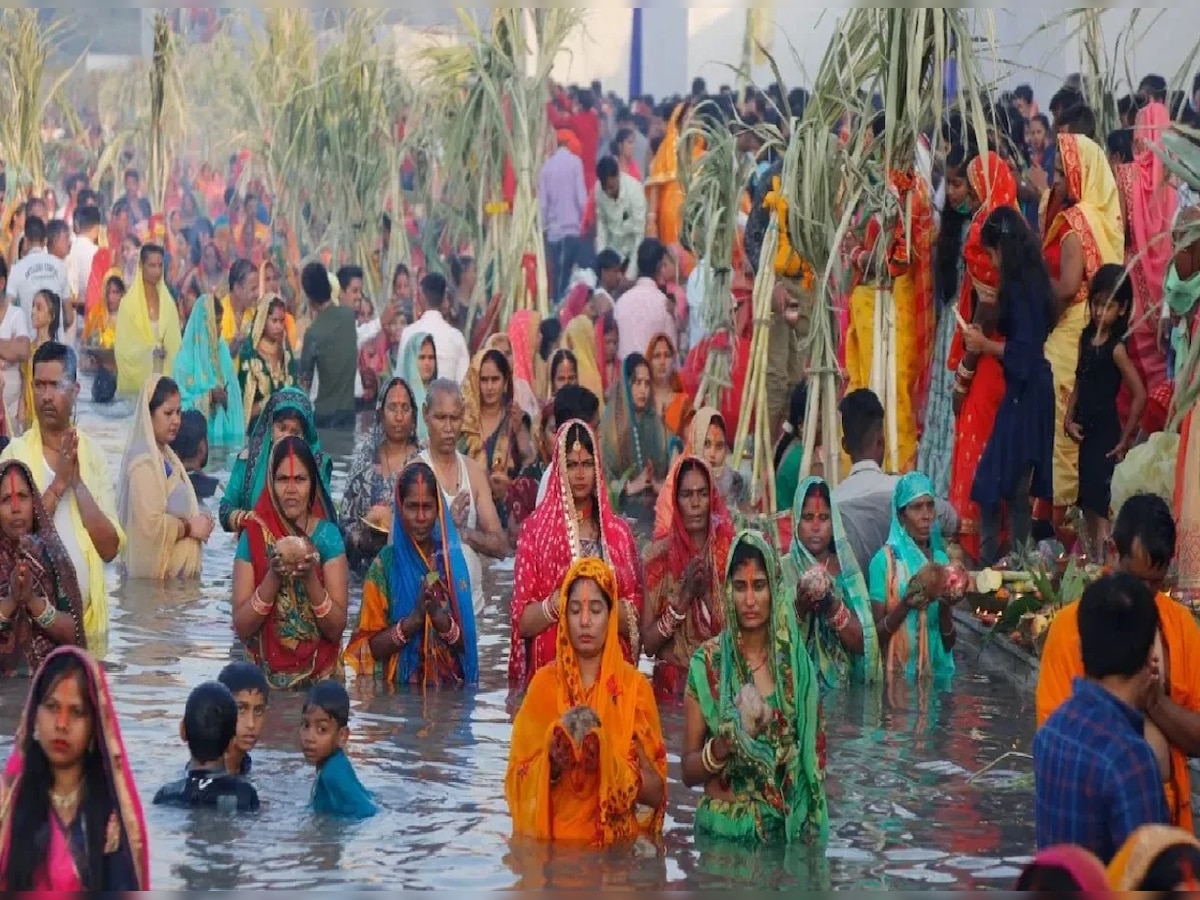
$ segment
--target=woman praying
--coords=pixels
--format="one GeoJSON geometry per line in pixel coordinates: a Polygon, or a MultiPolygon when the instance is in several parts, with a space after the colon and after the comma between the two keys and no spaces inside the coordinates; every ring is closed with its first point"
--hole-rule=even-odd
{"type": "Polygon", "coordinates": [[[200,297],[188,319],[181,346],[175,360],[174,377],[180,387],[185,410],[195,409],[205,416],[208,426],[208,439],[211,447],[239,449],[244,442],[246,434],[246,417],[244,413],[242,389],[229,347],[221,336],[219,304],[210,294],[200,297]]]}
{"type": "Polygon", "coordinates": [[[656,494],[661,492],[668,467],[668,435],[662,419],[654,406],[650,366],[641,354],[635,353],[626,358],[622,367],[623,382],[617,386],[605,410],[600,427],[603,462],[607,476],[621,496],[631,498],[650,493],[656,494]]]}

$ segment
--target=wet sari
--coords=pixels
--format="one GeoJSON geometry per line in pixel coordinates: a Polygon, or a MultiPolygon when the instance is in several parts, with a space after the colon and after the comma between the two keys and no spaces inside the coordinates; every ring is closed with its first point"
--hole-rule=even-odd
{"type": "Polygon", "coordinates": [[[733,522],[710,469],[703,460],[693,456],[680,458],[673,466],[657,502],[653,539],[645,554],[646,592],[646,615],[654,620],[663,616],[673,597],[679,596],[686,568],[693,559],[701,559],[704,565],[706,594],[693,603],[684,620],[660,651],[655,665],[653,681],[657,697],[664,699],[680,696],[686,684],[688,667],[697,648],[721,632],[725,625],[724,582],[730,547],[734,536],[733,522]],[[710,514],[708,536],[703,546],[696,547],[683,524],[677,497],[679,474],[685,460],[698,464],[708,479],[710,494],[710,514]]]}
{"type": "MultiPolygon", "coordinates": [[[[809,611],[799,624],[800,633],[824,689],[834,689],[853,683],[877,683],[882,677],[881,659],[869,591],[853,550],[849,544],[837,505],[831,501],[832,541],[840,571],[833,579],[834,593],[857,618],[862,626],[864,645],[864,656],[851,655],[844,646],[836,630],[814,611],[809,611]]],[[[818,565],[817,560],[801,541],[798,533],[804,504],[811,488],[825,483],[824,479],[812,475],[801,482],[794,496],[792,512],[794,526],[789,557],[796,578],[818,565]]]]}
{"type": "Polygon", "coordinates": [[[673,362],[670,377],[670,385],[673,392],[672,399],[662,411],[662,418],[669,432],[682,440],[686,438],[687,428],[694,413],[693,401],[687,392],[679,372],[677,364],[678,357],[674,341],[667,334],[659,334],[652,338],[646,350],[646,359],[651,360],[659,345],[665,342],[669,348],[673,362]]]}
{"type": "Polygon", "coordinates": [[[621,382],[614,388],[601,420],[600,431],[600,454],[608,478],[618,492],[629,478],[639,475],[649,461],[656,479],[665,478],[669,464],[669,435],[662,417],[657,412],[652,395],[645,409],[638,411],[633,406],[630,374],[623,364],[621,382]]]}
{"type": "Polygon", "coordinates": [[[225,341],[221,339],[215,300],[206,294],[198,299],[188,320],[179,352],[175,359],[174,378],[180,387],[183,410],[197,410],[204,415],[208,424],[208,438],[211,448],[241,449],[246,434],[242,395],[236,371],[225,341]],[[228,401],[222,406],[212,404],[211,391],[224,387],[228,401]]]}
{"type": "Polygon", "coordinates": [[[182,339],[177,308],[164,282],[157,285],[159,314],[158,322],[151,321],[142,271],[140,265],[118,310],[114,349],[116,354],[119,396],[136,397],[152,374],[173,373],[176,354],[180,350],[182,339]],[[155,358],[155,352],[160,349],[166,354],[162,359],[155,358]]]}
{"type": "Polygon", "coordinates": [[[657,706],[648,681],[624,657],[618,634],[618,583],[612,568],[598,559],[581,559],[571,566],[557,595],[561,618],[565,623],[571,586],[581,578],[596,581],[608,601],[610,611],[600,670],[593,685],[585,688],[578,660],[566,627],[558,629],[556,660],[535,674],[514,721],[505,788],[514,834],[542,841],[579,843],[604,848],[643,836],[656,840],[661,836],[665,813],[665,788],[662,803],[655,809],[639,808],[637,800],[642,783],[641,758],[643,754],[666,784],[667,756],[657,706]],[[591,707],[601,724],[576,744],[561,720],[566,713],[580,706],[591,707]],[[553,783],[550,760],[551,749],[561,741],[569,742],[578,764],[553,783]],[[596,760],[593,772],[581,761],[590,756],[596,760]]]}
{"type": "MultiPolygon", "coordinates": [[[[50,817],[47,827],[49,834],[43,860],[36,872],[32,889],[45,892],[120,891],[150,891],[150,867],[147,829],[137,788],[130,769],[112,697],[102,667],[83,650],[73,647],[60,647],[47,658],[70,654],[80,661],[86,674],[86,690],[96,714],[93,726],[95,745],[103,759],[110,812],[105,831],[104,860],[92,870],[99,870],[101,883],[92,883],[88,871],[81,871],[80,862],[87,861],[88,843],[84,835],[84,816],[80,814],[70,828],[63,826],[57,816],[50,817]]],[[[13,834],[15,802],[23,789],[27,766],[24,749],[35,726],[36,709],[31,700],[25,706],[12,751],[0,782],[0,888],[8,889],[8,862],[15,853],[32,853],[35,836],[13,834]]],[[[34,698],[39,676],[35,675],[29,696],[34,698]]]]}
{"type": "Polygon", "coordinates": [[[457,529],[448,514],[441,491],[437,490],[437,523],[432,533],[433,553],[428,559],[404,528],[400,512],[401,498],[393,491],[394,517],[390,541],[370,567],[364,583],[362,604],[344,659],[360,677],[370,675],[390,686],[449,686],[478,684],[479,671],[475,615],[471,599],[471,584],[457,529]],[[427,616],[423,632],[384,662],[373,658],[369,641],[377,634],[408,618],[423,587],[435,580],[440,583],[438,595],[443,598],[448,615],[461,628],[463,644],[461,652],[448,645],[427,616]]]}
{"type": "MultiPolygon", "coordinates": [[[[73,615],[76,623],[74,645],[86,649],[83,601],[75,571],[67,551],[55,529],[32,474],[24,464],[14,459],[0,463],[0,482],[18,472],[32,489],[33,516],[29,542],[17,542],[0,533],[0,584],[8,586],[18,562],[26,561],[33,576],[33,596],[48,598],[58,613],[73,615]]],[[[26,674],[34,675],[57,645],[35,624],[26,607],[19,607],[9,629],[0,635],[0,678],[16,675],[24,664],[26,674]]]]}
{"type": "Polygon", "coordinates": [[[282,299],[275,294],[261,299],[255,311],[250,335],[240,348],[237,379],[241,391],[240,400],[244,421],[242,426],[245,435],[254,431],[257,420],[254,410],[283,388],[294,386],[297,382],[297,365],[290,341],[286,334],[277,359],[270,359],[259,351],[269,314],[269,308],[274,301],[282,299]]]}
{"type": "MultiPolygon", "coordinates": [[[[971,557],[978,558],[980,551],[980,510],[971,498],[977,467],[991,437],[993,424],[1004,398],[1006,384],[1001,361],[989,355],[980,355],[975,362],[975,372],[956,421],[949,499],[960,519],[960,541],[971,557]]],[[[993,211],[1004,206],[1016,208],[1017,186],[1008,165],[996,153],[986,152],[971,161],[967,168],[968,181],[982,203],[972,222],[962,250],[966,273],[960,292],[958,314],[966,322],[976,321],[979,303],[995,304],[999,283],[999,275],[981,241],[982,226],[993,211]]],[[[968,359],[961,330],[957,329],[946,364],[951,371],[959,370],[968,359]]]]}
{"type": "MultiPolygon", "coordinates": [[[[613,511],[599,456],[595,456],[596,472],[595,501],[598,509],[600,538],[598,542],[584,542],[579,537],[578,514],[566,472],[568,422],[559,427],[551,468],[552,473],[547,494],[523,526],[517,548],[515,564],[514,592],[511,604],[511,644],[509,664],[509,681],[512,686],[525,686],[537,671],[555,659],[559,633],[566,627],[551,627],[530,640],[520,636],[519,623],[527,606],[557,596],[565,575],[574,563],[586,557],[601,558],[615,570],[621,603],[630,603],[640,616],[643,606],[644,580],[638,547],[629,525],[613,511]]],[[[620,642],[627,662],[636,663],[640,641],[634,636],[621,635],[620,642]]],[[[592,437],[593,447],[597,446],[595,435],[585,423],[580,423],[592,437]]]]}
{"type": "Polygon", "coordinates": [[[775,694],[765,699],[773,715],[765,731],[754,739],[745,730],[735,700],[744,685],[753,683],[753,674],[740,648],[737,612],[734,604],[730,570],[726,570],[725,609],[726,629],[697,650],[690,664],[687,693],[699,704],[710,736],[720,735],[730,740],[735,748],[721,776],[722,786],[734,794],[732,802],[704,795],[698,803],[695,819],[696,834],[742,843],[792,843],[803,840],[823,841],[828,833],[829,822],[824,783],[824,731],[821,717],[818,678],[799,633],[792,593],[785,586],[778,554],[758,532],[741,532],[732,543],[731,556],[743,542],[758,550],[766,564],[772,600],[768,654],[775,686],[775,694]]]}
{"type": "Polygon", "coordinates": [[[515,432],[521,416],[520,408],[514,405],[511,378],[500,401],[508,415],[501,415],[495,430],[489,435],[482,434],[482,409],[480,389],[480,373],[483,363],[494,355],[503,359],[503,354],[498,350],[483,349],[476,355],[469,368],[466,381],[462,386],[464,409],[463,425],[459,443],[461,452],[467,457],[475,460],[482,465],[487,473],[502,472],[512,478],[519,470],[515,432]]]}

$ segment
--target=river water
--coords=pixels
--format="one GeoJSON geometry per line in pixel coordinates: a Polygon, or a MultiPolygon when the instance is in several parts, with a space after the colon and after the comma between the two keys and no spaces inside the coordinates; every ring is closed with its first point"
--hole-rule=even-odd
{"type": "MultiPolygon", "coordinates": [[[[1035,842],[1029,765],[1015,757],[970,783],[969,778],[1010,751],[1028,751],[1035,717],[1031,697],[960,658],[959,673],[949,691],[907,689],[882,697],[879,690],[849,689],[826,698],[831,836],[825,853],[696,846],[691,827],[696,796],[678,781],[683,725],[679,708],[661,710],[671,761],[665,856],[653,859],[627,850],[603,855],[513,843],[503,790],[510,730],[506,675],[511,562],[492,566],[485,576],[489,601],[480,626],[481,687],[471,692],[391,693],[363,684],[352,685],[351,759],[384,811],[372,820],[353,824],[324,821],[304,811],[314,777],[298,750],[301,697],[275,694],[254,762],[263,809],[257,816],[235,817],[161,809],[148,805],[159,785],[177,778],[188,756],[177,729],[188,691],[240,655],[230,627],[230,589],[234,542],[218,532],[205,550],[203,582],[198,586],[125,583],[110,566],[113,607],[106,661],[129,755],[148,817],[154,886],[159,889],[431,888],[445,890],[569,887],[645,890],[743,887],[817,889],[844,887],[891,889],[1009,888],[1035,842]]],[[[82,402],[79,424],[104,447],[115,485],[129,421],[120,408],[96,409],[82,402]]],[[[28,684],[0,682],[0,755],[8,753],[28,684]]],[[[339,500],[355,438],[347,434],[323,436],[325,449],[335,457],[334,496],[339,500]]],[[[228,473],[223,459],[209,466],[214,475],[228,473]]]]}

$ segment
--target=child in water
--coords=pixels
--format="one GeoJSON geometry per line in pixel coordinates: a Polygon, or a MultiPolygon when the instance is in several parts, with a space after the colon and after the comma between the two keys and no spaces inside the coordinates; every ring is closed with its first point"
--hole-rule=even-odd
{"type": "Polygon", "coordinates": [[[226,771],[231,774],[249,776],[252,768],[251,753],[255,748],[261,735],[269,702],[270,688],[263,673],[258,667],[246,662],[234,662],[226,666],[219,674],[218,681],[227,687],[234,698],[237,708],[237,726],[235,738],[225,753],[226,771]]]}
{"type": "Polygon", "coordinates": [[[375,815],[378,810],[370,794],[360,783],[344,750],[350,736],[349,727],[350,701],[345,688],[336,682],[326,681],[317,684],[310,690],[302,711],[301,746],[306,762],[317,767],[317,778],[312,792],[311,807],[317,813],[345,818],[364,819],[375,815]]]}

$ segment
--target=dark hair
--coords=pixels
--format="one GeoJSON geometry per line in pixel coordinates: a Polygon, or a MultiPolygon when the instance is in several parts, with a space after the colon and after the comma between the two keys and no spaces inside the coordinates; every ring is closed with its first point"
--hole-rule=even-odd
{"type": "Polygon", "coordinates": [[[47,289],[37,290],[34,296],[35,302],[38,297],[42,297],[48,304],[50,313],[50,322],[48,326],[48,333],[50,341],[58,341],[60,336],[62,313],[62,298],[54,291],[47,289]]]}
{"type": "Polygon", "coordinates": [[[1132,128],[1121,128],[1109,132],[1106,141],[1106,149],[1109,154],[1117,157],[1121,163],[1132,163],[1134,158],[1134,136],[1132,128]]]}
{"type": "MultiPolygon", "coordinates": [[[[947,203],[943,207],[935,255],[935,273],[937,296],[945,303],[957,303],[960,283],[959,270],[964,240],[964,227],[971,217],[970,213],[964,214],[947,203]]],[[[965,179],[967,166],[977,154],[966,145],[959,143],[953,146],[947,155],[945,166],[945,178],[949,178],[952,169],[956,174],[960,169],[965,179]]]]}
{"type": "Polygon", "coordinates": [[[255,269],[251,261],[243,258],[238,258],[233,264],[230,269],[228,281],[231,290],[242,284],[253,275],[255,274],[255,269]]]}
{"type": "Polygon", "coordinates": [[[456,287],[460,285],[463,277],[474,265],[474,259],[469,256],[464,256],[452,255],[448,262],[451,279],[456,287]]]}
{"type": "Polygon", "coordinates": [[[485,351],[480,361],[480,370],[484,364],[489,362],[497,367],[504,383],[504,397],[510,402],[513,395],[514,388],[511,368],[504,353],[496,349],[490,349],[485,351]]]}
{"type": "Polygon", "coordinates": [[[714,488],[710,469],[699,459],[695,457],[686,457],[680,462],[675,483],[675,493],[673,500],[677,503],[684,476],[691,472],[700,472],[704,477],[711,493],[714,488]]]}
{"type": "Polygon", "coordinates": [[[327,680],[319,682],[311,688],[307,695],[302,708],[302,712],[307,712],[312,708],[320,709],[332,718],[339,728],[344,728],[348,726],[350,713],[350,701],[346,689],[336,681],[327,680]]]}
{"type": "Polygon", "coordinates": [[[101,223],[101,215],[99,209],[93,206],[77,206],[74,213],[74,217],[77,229],[81,232],[87,231],[93,228],[99,227],[101,223]]]}
{"type": "Polygon", "coordinates": [[[2,254],[0,254],[0,279],[7,279],[9,272],[9,268],[6,260],[2,254]]]}
{"type": "Polygon", "coordinates": [[[287,309],[286,301],[279,297],[276,297],[269,302],[267,306],[267,313],[268,319],[277,309],[286,313],[287,309]]]}
{"type": "Polygon", "coordinates": [[[602,182],[620,175],[620,170],[616,159],[612,156],[604,156],[597,162],[596,169],[596,175],[598,180],[602,182]]]}
{"type": "Polygon", "coordinates": [[[1056,127],[1060,129],[1069,129],[1070,133],[1088,137],[1096,141],[1097,124],[1094,111],[1087,105],[1081,103],[1069,108],[1056,118],[1056,127]]]}
{"type": "MultiPolygon", "coordinates": [[[[612,142],[610,150],[613,157],[618,157],[620,146],[635,135],[634,128],[627,126],[622,126],[618,130],[612,142]]],[[[618,115],[617,122],[626,121],[631,121],[627,113],[624,116],[618,115]]]]}
{"type": "Polygon", "coordinates": [[[885,417],[885,411],[879,399],[871,390],[863,388],[845,395],[839,405],[839,411],[845,445],[852,454],[862,452],[867,440],[876,429],[882,428],[885,417]]]}
{"type": "Polygon", "coordinates": [[[1056,120],[1056,126],[1060,116],[1067,110],[1084,102],[1083,96],[1078,89],[1071,87],[1064,87],[1052,96],[1049,105],[1049,110],[1056,120]]]}
{"type": "Polygon", "coordinates": [[[573,420],[577,420],[590,423],[594,420],[600,409],[599,400],[594,393],[579,384],[565,386],[554,395],[553,402],[553,411],[555,424],[567,423],[573,420]]]}
{"type": "Polygon", "coordinates": [[[731,574],[747,562],[755,561],[761,566],[764,572],[768,571],[766,560],[758,547],[747,541],[743,540],[737,542],[730,557],[729,570],[731,574]]]}
{"type": "Polygon", "coordinates": [[[160,408],[172,397],[180,395],[180,389],[177,383],[170,377],[161,377],[157,383],[149,399],[148,406],[150,412],[154,413],[160,408]]]}
{"type": "Polygon", "coordinates": [[[1159,495],[1140,493],[1128,498],[1120,510],[1113,527],[1112,538],[1120,558],[1131,558],[1135,543],[1139,545],[1149,561],[1155,568],[1162,569],[1169,567],[1176,553],[1177,539],[1177,527],[1169,506],[1159,495]]]}
{"type": "Polygon", "coordinates": [[[645,367],[649,373],[650,369],[648,360],[640,353],[635,352],[627,356],[624,361],[622,368],[623,375],[626,382],[630,381],[634,376],[638,367],[645,367]]]}
{"type": "Polygon", "coordinates": [[[48,341],[40,346],[34,353],[31,366],[34,371],[38,365],[48,363],[60,363],[64,370],[64,378],[72,382],[77,381],[77,355],[71,347],[56,341],[48,341]]]}
{"type": "Polygon", "coordinates": [[[1156,74],[1149,74],[1142,79],[1139,86],[1139,93],[1145,92],[1154,101],[1165,103],[1168,95],[1168,83],[1164,77],[1156,74]]]}
{"type": "Polygon", "coordinates": [[[377,418],[381,418],[389,395],[397,386],[403,386],[408,395],[409,402],[415,416],[418,408],[412,388],[402,377],[393,377],[384,387],[379,396],[377,418]]]}
{"type": "MultiPolygon", "coordinates": [[[[563,420],[563,425],[559,426],[560,430],[565,428],[566,432],[564,436],[564,447],[570,447],[576,443],[580,444],[587,452],[595,456],[595,446],[590,432],[581,420],[569,419],[571,420],[563,420]]],[[[556,416],[556,423],[560,421],[556,416]]]]}
{"type": "Polygon", "coordinates": [[[1143,582],[1130,575],[1122,573],[1103,577],[1085,590],[1078,609],[1078,624],[1084,671],[1089,679],[1098,680],[1112,676],[1133,677],[1146,666],[1159,628],[1159,617],[1153,594],[1143,582]]]}
{"type": "Polygon", "coordinates": [[[540,339],[538,353],[540,358],[547,361],[554,346],[562,336],[563,328],[558,316],[553,316],[542,321],[539,326],[540,339]]]}
{"type": "Polygon", "coordinates": [[[61,220],[52,220],[47,226],[46,232],[47,232],[46,238],[48,243],[61,235],[70,235],[70,228],[66,222],[61,220]]]}
{"type": "Polygon", "coordinates": [[[1017,892],[1042,892],[1056,894],[1066,892],[1079,892],[1082,888],[1072,873],[1062,866],[1035,862],[1027,865],[1022,872],[1015,887],[1017,892]]]}
{"type": "Polygon", "coordinates": [[[827,483],[820,481],[811,484],[802,501],[806,502],[814,497],[814,496],[824,501],[827,505],[831,504],[831,494],[827,483]]]}
{"type": "Polygon", "coordinates": [[[1169,892],[1174,895],[1178,886],[1182,884],[1194,886],[1200,877],[1200,848],[1186,841],[1186,834],[1181,833],[1179,842],[1165,849],[1154,858],[1141,881],[1133,886],[1133,891],[1146,891],[1169,892]]]}
{"type": "Polygon", "coordinates": [[[139,263],[143,265],[148,261],[151,256],[165,257],[165,251],[162,246],[149,242],[141,245],[139,253],[139,263]]]}
{"type": "MultiPolygon", "coordinates": [[[[422,461],[418,461],[409,464],[401,472],[396,482],[395,495],[398,505],[402,502],[409,492],[422,478],[427,485],[436,488],[438,483],[435,474],[430,465],[422,461]]],[[[435,497],[440,511],[442,500],[440,489],[436,489],[435,497]]]]}
{"type": "Polygon", "coordinates": [[[599,251],[592,266],[598,278],[602,272],[612,269],[619,269],[623,271],[627,265],[618,252],[610,248],[599,251]]]}
{"type": "Polygon", "coordinates": [[[1052,139],[1052,133],[1051,124],[1048,116],[1043,113],[1038,113],[1030,117],[1029,123],[1037,122],[1042,125],[1047,134],[1049,139],[1052,139]]]}
{"type": "Polygon", "coordinates": [[[127,180],[131,178],[140,181],[140,174],[136,168],[128,168],[124,171],[123,180],[127,180]]]}
{"type": "MultiPolygon", "coordinates": [[[[1093,277],[1088,290],[1088,307],[1090,312],[1095,305],[1110,299],[1116,302],[1123,309],[1111,329],[1110,340],[1118,342],[1123,341],[1129,329],[1133,303],[1133,291],[1132,278],[1128,276],[1125,267],[1119,264],[1105,264],[1100,267],[1093,277]]],[[[1095,336],[1097,330],[1094,320],[1089,317],[1080,342],[1085,344],[1095,336]]]]}
{"type": "Polygon", "coordinates": [[[361,266],[354,265],[349,265],[339,268],[336,274],[339,286],[344,291],[349,289],[352,282],[356,279],[360,281],[364,279],[364,272],[361,266]]]}
{"type": "Polygon", "coordinates": [[[549,367],[550,386],[552,390],[558,369],[564,362],[570,362],[578,376],[578,363],[575,355],[569,348],[559,348],[553,355],[549,367]]]}
{"type": "Polygon", "coordinates": [[[1021,100],[1027,103],[1032,103],[1034,99],[1034,93],[1032,87],[1026,84],[1023,84],[1016,87],[1012,94],[1013,98],[1021,100]]]}
{"type": "Polygon", "coordinates": [[[225,752],[236,735],[238,713],[235,699],[229,688],[223,683],[217,681],[202,684],[192,690],[186,703],[184,715],[185,738],[192,758],[196,763],[209,763],[223,758],[225,752]]]}
{"type": "Polygon", "coordinates": [[[411,274],[409,269],[405,263],[399,263],[394,267],[392,278],[391,280],[393,285],[398,277],[402,274],[407,277],[411,274]]]}
{"type": "Polygon", "coordinates": [[[424,297],[428,300],[435,301],[439,303],[444,299],[447,291],[447,285],[445,277],[436,272],[432,272],[425,275],[420,282],[420,288],[424,297]]]}
{"type": "Polygon", "coordinates": [[[1128,94],[1121,97],[1117,103],[1117,109],[1119,117],[1123,121],[1131,114],[1136,113],[1137,102],[1132,94],[1128,94]]]}
{"type": "Polygon", "coordinates": [[[182,413],[180,427],[175,439],[171,443],[171,447],[180,458],[185,461],[195,456],[199,451],[203,442],[207,437],[207,422],[204,414],[197,410],[188,410],[182,413]]]}
{"type": "Polygon", "coordinates": [[[1007,333],[1011,304],[1017,302],[1041,304],[1044,334],[1034,336],[1039,346],[1057,323],[1057,305],[1054,292],[1039,240],[1022,214],[1011,207],[999,207],[992,212],[984,222],[980,236],[981,243],[984,248],[997,251],[1000,255],[997,307],[1001,330],[1007,333]]]}
{"type": "Polygon", "coordinates": [[[331,301],[332,297],[332,289],[329,282],[328,271],[322,263],[314,262],[306,265],[301,273],[301,285],[304,293],[313,304],[322,305],[331,301]]]}
{"type": "Polygon", "coordinates": [[[24,236],[27,242],[31,244],[42,244],[46,241],[47,233],[46,223],[40,218],[36,216],[28,216],[25,221],[24,236]]]}
{"type": "Polygon", "coordinates": [[[778,471],[789,448],[792,443],[801,439],[799,429],[803,425],[807,410],[808,397],[807,392],[807,382],[802,380],[793,387],[790,396],[788,417],[787,422],[791,427],[791,431],[785,433],[776,446],[773,464],[775,470],[778,471]]]}
{"type": "Polygon", "coordinates": [[[316,461],[308,441],[302,438],[290,435],[283,438],[274,445],[271,457],[270,474],[271,490],[273,491],[274,478],[284,460],[293,454],[299,459],[309,475],[310,481],[310,493],[308,505],[310,509],[317,499],[322,483],[320,478],[316,461]]]}
{"type": "Polygon", "coordinates": [[[667,253],[666,247],[658,240],[653,238],[649,238],[642,241],[637,252],[637,271],[639,277],[655,278],[667,253]]]}

